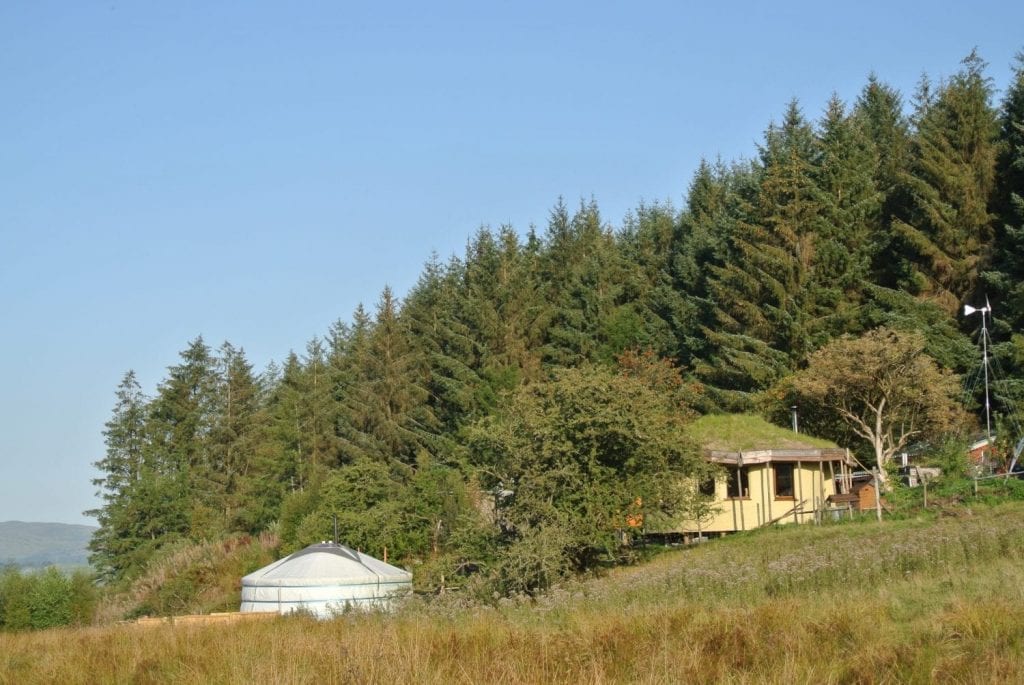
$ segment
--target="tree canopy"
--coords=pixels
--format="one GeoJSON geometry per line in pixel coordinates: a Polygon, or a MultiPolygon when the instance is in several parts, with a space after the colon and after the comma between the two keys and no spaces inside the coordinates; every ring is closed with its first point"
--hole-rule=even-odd
{"type": "Polygon", "coordinates": [[[478,228],[460,255],[430,257],[408,294],[384,287],[375,307],[357,310],[262,372],[254,370],[240,347],[191,340],[156,388],[143,390],[130,372],[118,387],[103,455],[97,455],[100,530],[92,542],[93,562],[108,582],[133,576],[170,543],[276,529],[289,548],[324,538],[336,513],[347,538],[435,568],[438,587],[471,569],[498,577],[505,589],[532,589],[570,569],[622,559],[614,529],[640,507],[647,522],[670,521],[686,500],[678,478],[698,475],[703,466],[681,428],[692,414],[763,410],[783,423],[788,417],[788,390],[811,400],[803,421],[844,442],[860,437],[881,466],[911,442],[962,426],[956,378],[975,372],[973,321],[958,317],[961,305],[990,294],[997,318],[992,326],[994,362],[1018,378],[996,387],[1001,403],[1024,397],[1021,325],[1024,320],[1024,70],[1019,62],[1001,104],[983,59],[972,52],[948,80],[925,80],[909,101],[874,74],[850,105],[824,92],[820,117],[806,103],[786,102],[747,159],[700,161],[679,209],[667,202],[641,203],[617,226],[590,200],[554,203],[545,226],[478,228]]]}
{"type": "Polygon", "coordinates": [[[925,353],[926,341],[921,334],[884,328],[873,329],[860,337],[837,339],[811,354],[806,369],[792,377],[791,382],[797,395],[809,401],[823,404],[838,414],[854,433],[868,442],[874,452],[876,463],[883,470],[891,462],[894,455],[914,441],[921,441],[964,429],[966,425],[965,417],[959,407],[960,380],[947,369],[943,369],[925,353]]]}

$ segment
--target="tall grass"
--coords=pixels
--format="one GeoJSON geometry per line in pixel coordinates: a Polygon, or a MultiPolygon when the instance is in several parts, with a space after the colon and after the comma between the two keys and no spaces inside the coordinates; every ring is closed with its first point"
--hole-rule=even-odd
{"type": "Polygon", "coordinates": [[[412,602],[396,614],[346,615],[325,623],[299,616],[222,626],[110,627],[0,635],[0,683],[64,682],[256,682],[589,683],[752,682],[1021,682],[1024,670],[1024,504],[964,510],[962,516],[815,527],[789,527],[738,536],[662,555],[641,566],[617,570],[604,578],[564,585],[537,599],[513,598],[490,605],[472,604],[457,597],[412,602]]]}

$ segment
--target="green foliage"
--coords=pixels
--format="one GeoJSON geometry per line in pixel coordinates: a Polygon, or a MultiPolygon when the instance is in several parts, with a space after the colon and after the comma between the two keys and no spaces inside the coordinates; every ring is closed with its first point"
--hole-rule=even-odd
{"type": "Polygon", "coordinates": [[[14,630],[43,629],[69,625],[84,625],[92,621],[97,596],[92,577],[83,571],[66,574],[53,567],[36,572],[25,574],[13,568],[4,569],[0,574],[0,629],[14,630]]]}
{"type": "Polygon", "coordinates": [[[380,461],[359,459],[334,471],[309,492],[291,494],[284,504],[281,529],[283,551],[291,552],[310,544],[334,538],[334,525],[337,520],[337,541],[380,558],[386,553],[389,558],[407,561],[432,559],[451,554],[451,563],[459,563],[458,548],[451,543],[454,536],[474,522],[465,476],[457,470],[433,461],[426,453],[422,453],[415,469],[388,464],[380,461]]]}
{"type": "Polygon", "coordinates": [[[911,263],[910,274],[902,285],[911,292],[933,298],[949,313],[955,312],[959,304],[974,293],[993,238],[994,218],[989,204],[995,191],[998,125],[996,112],[991,103],[993,88],[991,81],[984,73],[987,64],[974,51],[962,61],[963,68],[933,92],[925,81],[915,115],[917,129],[913,141],[912,169],[901,176],[910,201],[893,226],[904,255],[911,263]]]}
{"type": "Polygon", "coordinates": [[[964,418],[955,400],[960,394],[959,379],[949,371],[940,367],[925,353],[926,341],[921,334],[878,328],[858,338],[837,339],[811,355],[807,368],[792,378],[792,387],[806,402],[824,405],[853,432],[872,445],[876,465],[883,471],[895,454],[913,442],[942,437],[963,428],[964,418]]]}
{"type": "Polygon", "coordinates": [[[460,584],[471,570],[516,590],[550,583],[564,572],[622,558],[614,531],[639,496],[649,522],[690,504],[663,475],[696,472],[700,466],[674,432],[691,409],[704,413],[761,411],[782,426],[797,401],[802,424],[850,445],[858,432],[820,399],[800,402],[799,382],[836,340],[882,327],[923,335],[923,351],[943,368],[966,375],[977,362],[976,346],[954,313],[963,301],[989,291],[995,309],[993,360],[1005,373],[993,386],[996,411],[1007,417],[1024,396],[1024,346],[1014,339],[1024,315],[1024,69],[1018,64],[999,112],[991,104],[994,87],[974,52],[954,75],[936,86],[923,82],[912,118],[903,114],[903,96],[872,75],[851,109],[832,96],[819,121],[807,120],[793,101],[748,161],[700,163],[679,212],[667,203],[641,203],[617,228],[606,222],[595,201],[581,201],[574,213],[559,199],[543,231],[481,228],[468,240],[464,254],[444,262],[433,256],[405,298],[385,287],[373,313],[362,308],[262,374],[254,373],[242,350],[226,343],[213,352],[200,337],[190,342],[150,398],[129,371],[119,388],[95,482],[101,499],[91,557],[104,582],[117,583],[139,576],[164,548],[278,527],[288,549],[332,536],[334,512],[345,542],[419,563],[431,589],[460,584]],[[495,506],[492,487],[516,492],[495,506]],[[619,365],[619,376],[593,366],[619,365]]]}
{"type": "MultiPolygon", "coordinates": [[[[495,494],[501,523],[509,534],[511,546],[522,554],[532,539],[541,547],[523,563],[529,568],[503,572],[509,577],[529,571],[527,583],[551,581],[553,565],[559,565],[558,575],[619,559],[617,531],[626,527],[627,511],[641,502],[644,516],[652,523],[673,517],[691,496],[682,479],[701,476],[709,468],[685,433],[686,412],[670,398],[658,393],[640,378],[589,366],[559,372],[551,381],[526,386],[511,397],[500,415],[484,419],[472,428],[469,438],[471,455],[485,476],[486,485],[508,493],[495,494]]],[[[503,555],[503,569],[517,557],[503,555]]]]}

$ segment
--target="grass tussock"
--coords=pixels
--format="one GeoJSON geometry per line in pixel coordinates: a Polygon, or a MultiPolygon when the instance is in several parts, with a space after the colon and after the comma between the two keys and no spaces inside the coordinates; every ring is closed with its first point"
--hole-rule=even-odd
{"type": "Polygon", "coordinates": [[[954,517],[771,530],[666,553],[641,566],[618,570],[603,578],[565,585],[537,599],[515,598],[484,606],[455,598],[411,602],[396,614],[346,615],[325,623],[299,616],[222,626],[163,626],[147,629],[127,625],[0,635],[0,682],[141,682],[266,682],[573,683],[778,682],[854,683],[885,682],[1021,682],[1024,669],[1024,505],[1015,503],[954,517]]]}
{"type": "Polygon", "coordinates": [[[276,536],[265,533],[257,537],[242,536],[221,541],[186,545],[168,550],[150,565],[145,573],[120,592],[109,593],[96,609],[95,622],[101,624],[148,615],[162,616],[237,610],[240,599],[241,577],[273,561],[279,542],[276,536]]]}

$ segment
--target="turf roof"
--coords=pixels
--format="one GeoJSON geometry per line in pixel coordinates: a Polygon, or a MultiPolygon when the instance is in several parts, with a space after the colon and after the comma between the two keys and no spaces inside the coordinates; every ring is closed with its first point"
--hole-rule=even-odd
{"type": "Polygon", "coordinates": [[[689,427],[689,432],[702,448],[715,450],[730,451],[765,449],[836,448],[836,443],[804,434],[798,434],[788,429],[776,426],[757,416],[746,414],[728,414],[726,415],[706,415],[695,420],[689,427]]]}

